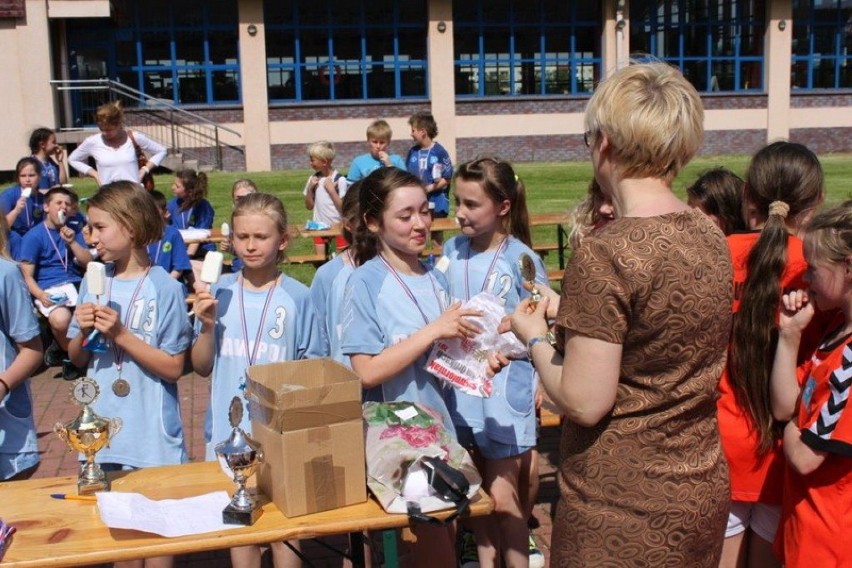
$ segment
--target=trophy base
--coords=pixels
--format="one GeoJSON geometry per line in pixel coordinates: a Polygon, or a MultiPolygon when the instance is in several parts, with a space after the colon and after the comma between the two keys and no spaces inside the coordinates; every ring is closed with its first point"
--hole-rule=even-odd
{"type": "Polygon", "coordinates": [[[227,524],[247,526],[253,525],[262,514],[262,508],[258,505],[256,505],[250,510],[239,509],[230,504],[223,510],[223,523],[227,524]]]}
{"type": "Polygon", "coordinates": [[[104,491],[109,491],[110,487],[109,481],[105,479],[101,480],[92,480],[78,479],[77,490],[78,495],[91,495],[97,492],[104,491]]]}

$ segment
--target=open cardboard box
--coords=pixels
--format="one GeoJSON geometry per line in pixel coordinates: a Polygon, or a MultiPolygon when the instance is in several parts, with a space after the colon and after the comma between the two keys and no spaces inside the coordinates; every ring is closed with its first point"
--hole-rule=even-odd
{"type": "Polygon", "coordinates": [[[366,487],[364,439],[362,421],[360,379],[350,370],[329,358],[251,366],[247,371],[247,395],[252,423],[252,437],[263,446],[264,460],[258,471],[258,485],[287,517],[292,517],[364,502],[367,498],[366,487]]]}

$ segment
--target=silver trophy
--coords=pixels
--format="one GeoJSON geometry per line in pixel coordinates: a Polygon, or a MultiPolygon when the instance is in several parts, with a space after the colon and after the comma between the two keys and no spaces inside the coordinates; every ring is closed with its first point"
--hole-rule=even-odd
{"type": "Polygon", "coordinates": [[[262,508],[246,489],[246,482],[256,471],[259,465],[263,460],[263,454],[260,444],[249,437],[239,426],[243,416],[243,404],[239,397],[235,396],[231,402],[229,412],[229,421],[232,427],[232,431],[228,439],[215,445],[215,452],[222,468],[235,482],[237,489],[232,499],[223,511],[223,523],[250,526],[262,515],[262,508]]]}

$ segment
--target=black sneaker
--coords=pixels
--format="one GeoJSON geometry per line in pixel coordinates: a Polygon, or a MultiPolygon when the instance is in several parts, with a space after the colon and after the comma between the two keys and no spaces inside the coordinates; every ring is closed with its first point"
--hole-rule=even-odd
{"type": "Polygon", "coordinates": [[[70,360],[66,359],[62,361],[62,378],[65,380],[70,381],[79,379],[84,373],[84,371],[78,368],[70,361],[70,360]]]}
{"type": "Polygon", "coordinates": [[[47,367],[55,367],[60,365],[63,363],[63,359],[67,358],[67,353],[63,352],[57,343],[53,342],[47,349],[44,354],[44,362],[47,367]]]}

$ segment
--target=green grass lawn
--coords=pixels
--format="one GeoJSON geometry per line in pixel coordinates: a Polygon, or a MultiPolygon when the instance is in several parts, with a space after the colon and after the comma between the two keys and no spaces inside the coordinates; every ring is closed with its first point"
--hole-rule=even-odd
{"type": "MultiPolygon", "coordinates": [[[[592,172],[590,162],[517,164],[516,171],[526,186],[529,211],[535,213],[567,211],[576,205],[585,195],[592,172]]],[[[262,191],[276,195],[281,198],[288,210],[291,224],[304,224],[311,216],[304,206],[302,190],[310,171],[305,169],[255,173],[235,172],[216,172],[209,174],[209,199],[216,211],[216,226],[229,219],[231,209],[230,188],[235,180],[245,177],[252,179],[262,191]]],[[[828,204],[836,204],[852,197],[852,155],[832,155],[820,157],[825,172],[828,204]]],[[[681,197],[685,197],[685,187],[691,183],[702,170],[721,165],[742,176],[748,164],[748,156],[725,156],[695,159],[675,181],[675,190],[681,197]]],[[[72,178],[71,182],[82,197],[91,195],[96,189],[91,178],[72,178]]],[[[288,274],[306,283],[310,283],[314,270],[311,266],[293,266],[287,268],[288,274]]],[[[294,239],[290,246],[290,254],[309,254],[314,248],[310,239],[294,239]]],[[[538,227],[532,235],[535,242],[555,242],[554,230],[548,227],[538,227]]],[[[157,175],[156,180],[157,188],[171,199],[171,175],[157,175]]],[[[549,269],[557,267],[556,255],[551,252],[546,260],[549,269]]]]}

